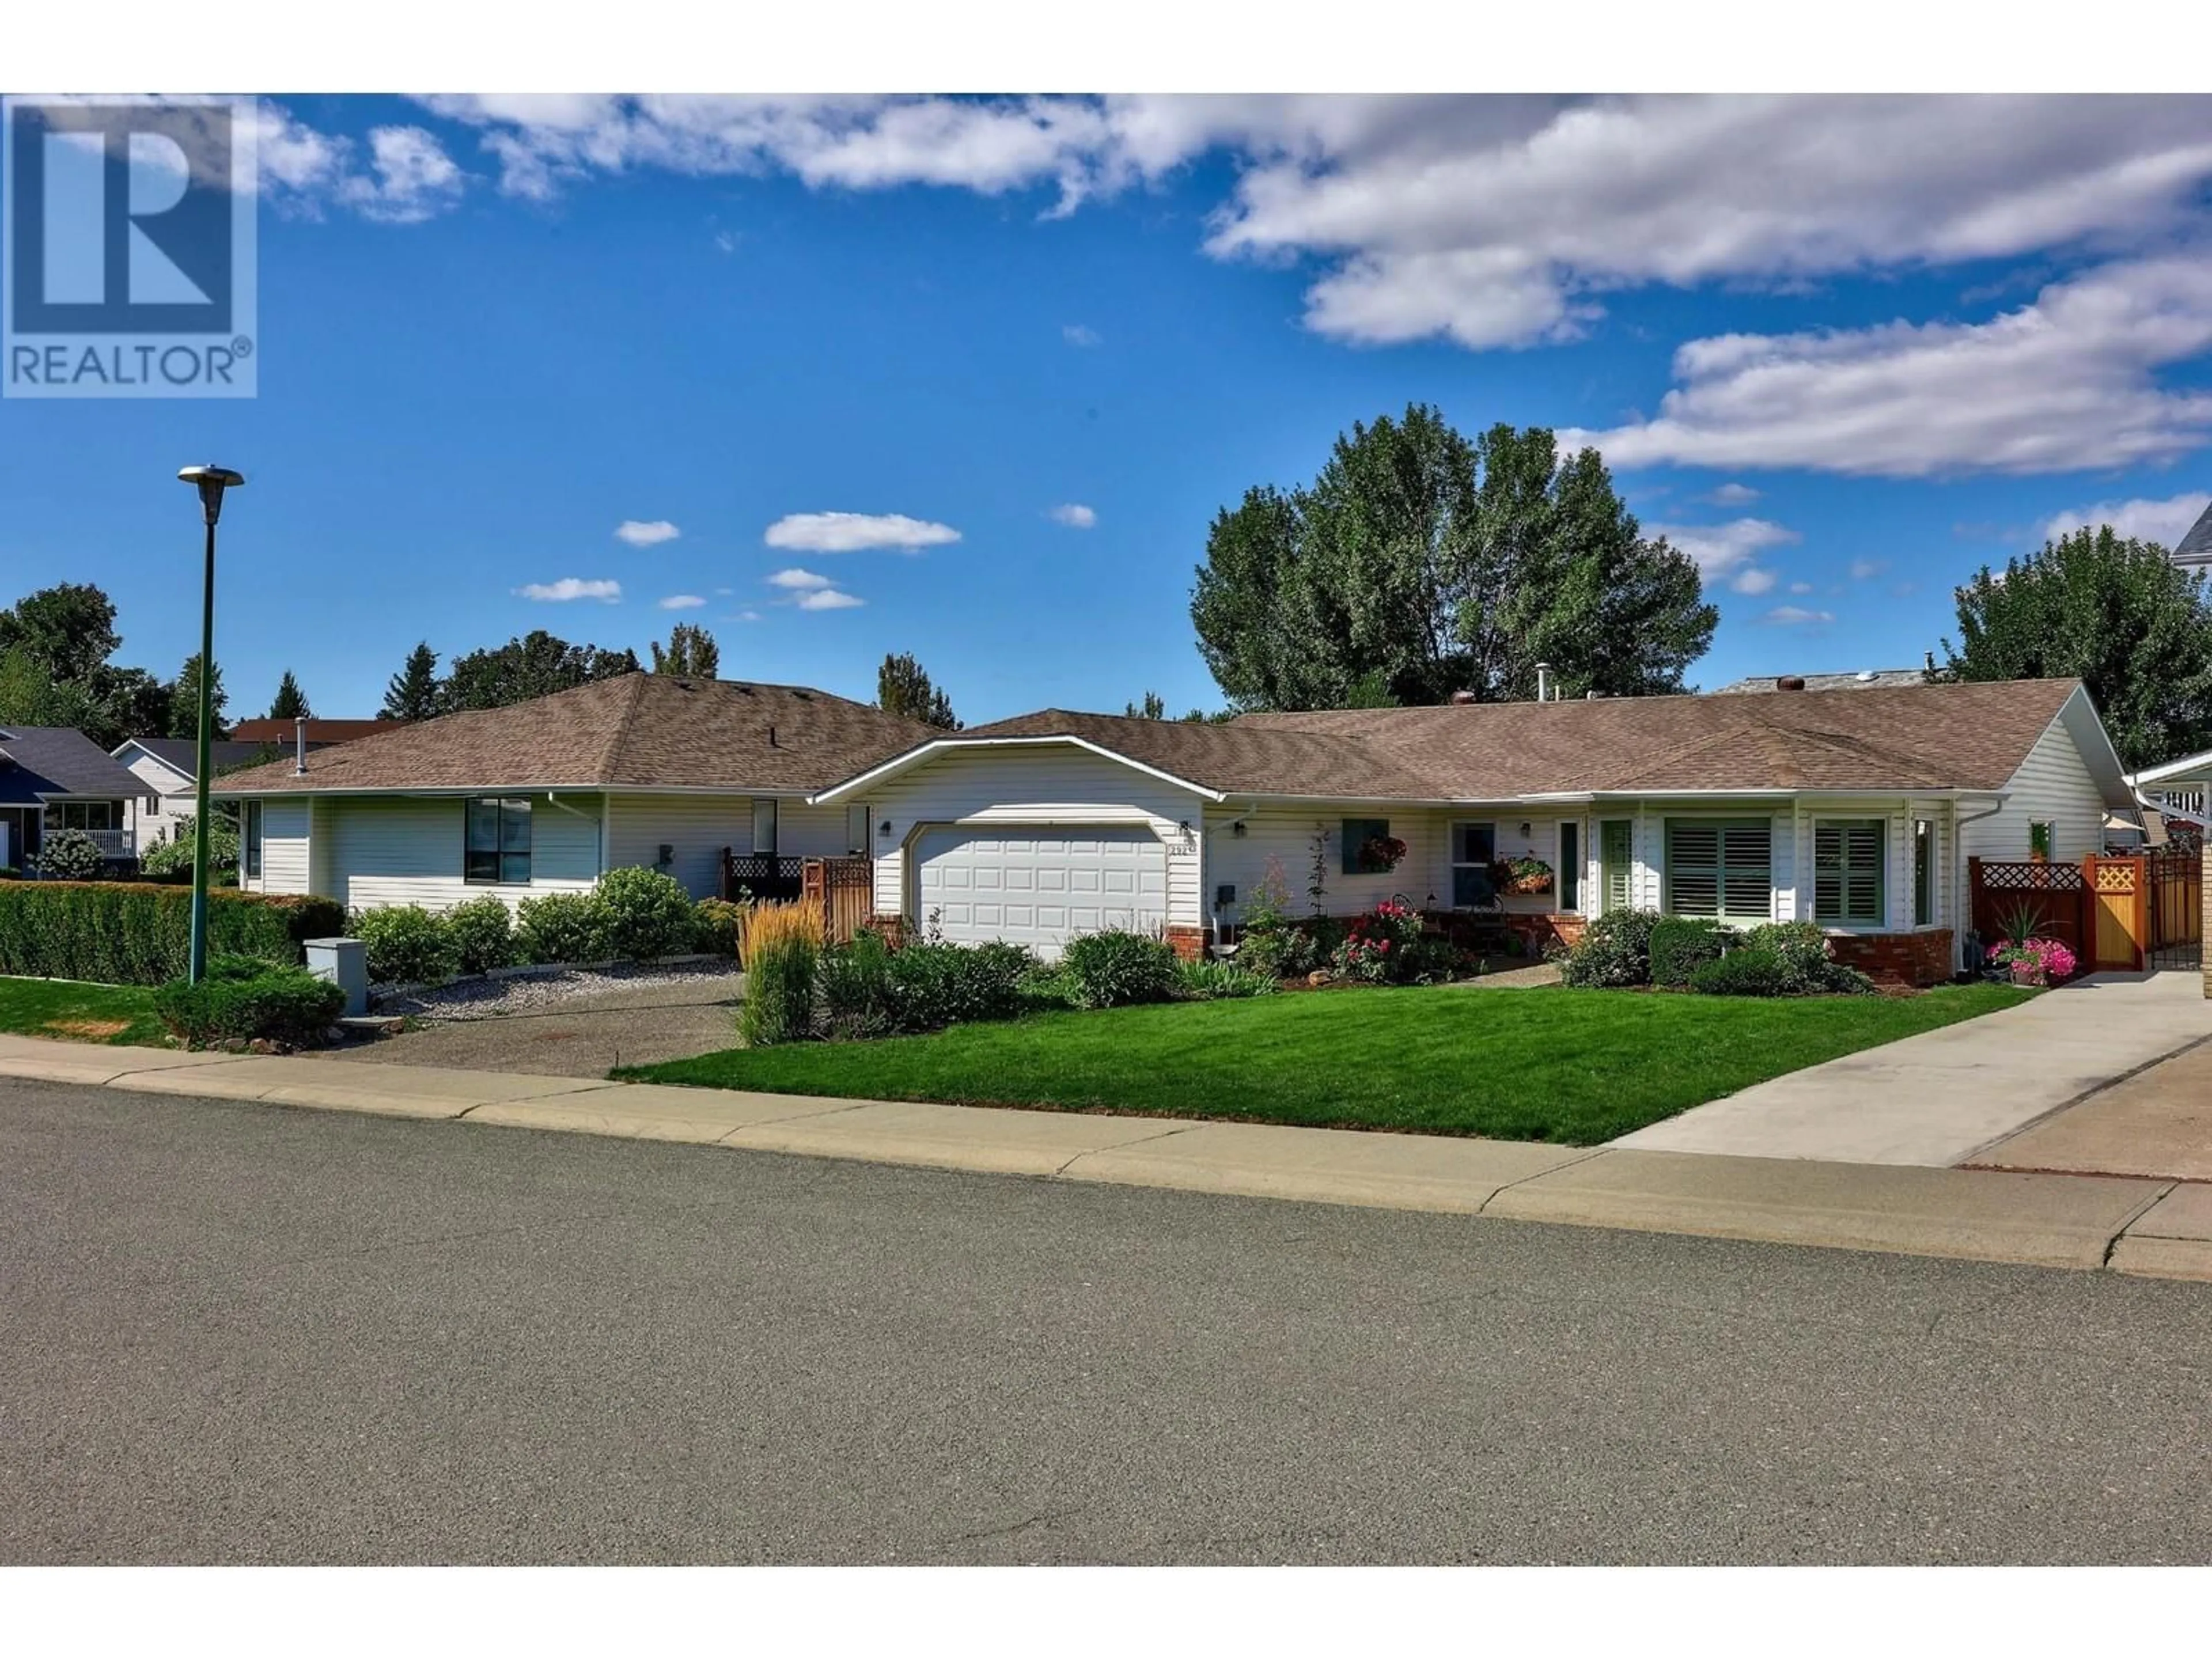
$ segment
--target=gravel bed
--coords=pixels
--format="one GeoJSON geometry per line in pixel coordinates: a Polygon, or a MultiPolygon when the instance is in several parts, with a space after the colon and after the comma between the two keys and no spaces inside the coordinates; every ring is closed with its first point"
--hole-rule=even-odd
{"type": "Polygon", "coordinates": [[[555,967],[457,980],[439,987],[374,985],[369,988],[371,1008],[380,1015],[403,1015],[428,1022],[456,1022],[544,1012],[574,1000],[658,986],[696,988],[699,1001],[736,996],[743,978],[735,963],[720,960],[705,963],[624,965],[592,969],[555,967]]]}

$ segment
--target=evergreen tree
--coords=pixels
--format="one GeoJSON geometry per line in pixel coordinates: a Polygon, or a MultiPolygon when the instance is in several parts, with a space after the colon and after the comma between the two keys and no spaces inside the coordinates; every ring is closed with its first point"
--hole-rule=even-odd
{"type": "Polygon", "coordinates": [[[1160,695],[1148,689],[1143,695],[1142,704],[1132,702],[1125,706],[1125,717],[1161,720],[1166,718],[1164,700],[1160,695]]]}
{"type": "Polygon", "coordinates": [[[962,728],[943,690],[936,688],[913,653],[887,654],[879,670],[878,702],[879,708],[945,730],[956,731],[962,728]]]}
{"type": "Polygon", "coordinates": [[[711,633],[697,624],[680,623],[674,625],[665,647],[657,641],[650,645],[653,673],[708,679],[715,678],[719,666],[719,647],[711,633]]]}
{"type": "Polygon", "coordinates": [[[295,720],[311,715],[311,708],[292,672],[288,668],[283,672],[278,687],[268,711],[268,719],[295,720]]]}
{"type": "MultiPolygon", "coordinates": [[[[197,652],[186,659],[171,689],[169,727],[167,735],[176,738],[195,738],[198,732],[198,693],[201,659],[197,652]]],[[[224,719],[228,702],[219,662],[210,674],[211,709],[210,736],[214,738],[228,738],[229,729],[224,719]]]]}
{"type": "Polygon", "coordinates": [[[442,711],[445,697],[444,687],[437,673],[437,654],[423,641],[410,652],[401,672],[389,679],[380,716],[395,720],[419,720],[432,718],[442,711]]]}

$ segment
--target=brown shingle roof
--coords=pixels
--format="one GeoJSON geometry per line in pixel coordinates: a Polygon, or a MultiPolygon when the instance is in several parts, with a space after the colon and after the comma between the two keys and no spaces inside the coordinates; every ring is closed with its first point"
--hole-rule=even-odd
{"type": "Polygon", "coordinates": [[[2070,679],[1869,688],[1756,696],[1678,696],[1252,714],[1218,726],[1046,710],[971,731],[967,737],[1063,734],[1084,738],[1220,793],[1384,799],[1506,799],[1550,793],[1942,788],[1993,790],[2004,786],[2079,684],[2070,679]]]}
{"type": "Polygon", "coordinates": [[[216,784],[220,793],[617,787],[752,789],[769,793],[816,791],[939,733],[919,724],[830,694],[800,687],[684,678],[640,672],[606,679],[501,709],[464,712],[390,727],[374,735],[309,753],[306,775],[295,775],[290,760],[229,775],[216,784]]]}

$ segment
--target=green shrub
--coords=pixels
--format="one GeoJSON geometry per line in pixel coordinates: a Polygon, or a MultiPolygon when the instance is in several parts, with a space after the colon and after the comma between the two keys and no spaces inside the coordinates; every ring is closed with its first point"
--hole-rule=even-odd
{"type": "MultiPolygon", "coordinates": [[[[155,986],[183,974],[187,963],[191,894],[187,889],[146,883],[0,883],[0,975],[155,986]]],[[[216,891],[209,896],[209,953],[251,956],[278,966],[297,965],[303,958],[302,940],[341,933],[345,924],[343,908],[325,898],[216,891]]]]}
{"type": "Polygon", "coordinates": [[[1735,933],[1714,920],[1670,917],[1656,923],[1650,931],[1648,943],[1649,979],[1654,986],[1679,989],[1686,987],[1696,967],[1717,959],[1737,940],[1735,933]]]}
{"type": "Polygon", "coordinates": [[[343,993],[337,986],[297,968],[276,968],[258,960],[230,957],[210,959],[209,975],[197,987],[178,978],[156,988],[153,999],[155,1012],[172,1034],[194,1047],[225,1041],[268,1041],[290,1048],[318,1045],[343,1006],[343,993]]]}
{"type": "Polygon", "coordinates": [[[609,871],[601,878],[592,896],[600,912],[605,944],[610,956],[631,960],[651,960],[690,952],[695,939],[694,903],[684,885],[661,871],[630,866],[609,871]]]}
{"type": "MultiPolygon", "coordinates": [[[[149,850],[141,860],[141,873],[153,879],[190,879],[193,860],[196,815],[189,815],[176,822],[168,841],[149,850]]],[[[210,873],[234,874],[240,860],[239,835],[234,823],[219,813],[212,818],[210,834],[210,873]]]]}
{"type": "Polygon", "coordinates": [[[516,928],[524,959],[533,963],[570,963],[604,961],[610,954],[605,943],[604,912],[589,894],[577,892],[556,892],[522,900],[517,909],[516,928]]]}
{"type": "Polygon", "coordinates": [[[1690,973],[1689,989],[1702,994],[1751,997],[1774,997],[1790,995],[1788,969],[1774,951],[1762,946],[1742,945],[1717,958],[1703,963],[1690,973]]]}
{"type": "Polygon", "coordinates": [[[1113,929],[1080,936],[1068,942],[1061,960],[1071,980],[1077,1006],[1092,1009],[1163,1000],[1170,996],[1177,982],[1177,957],[1164,941],[1125,930],[1113,929]]]}
{"type": "Polygon", "coordinates": [[[1179,962],[1176,969],[1177,994],[1188,1000],[1208,1000],[1249,997],[1278,993],[1279,986],[1276,978],[1234,962],[1200,961],[1179,962]]]}
{"type": "Polygon", "coordinates": [[[443,981],[458,970],[458,955],[446,919],[416,904],[382,907],[357,912],[351,921],[352,935],[366,945],[368,978],[379,983],[422,983],[443,981]]]}
{"type": "Polygon", "coordinates": [[[738,1032],[747,1047],[762,1047],[804,1039],[813,1034],[816,982],[820,948],[811,938],[793,933],[749,946],[744,994],[738,1014],[738,1032]]]}
{"type": "Polygon", "coordinates": [[[40,846],[37,863],[41,875],[47,879],[70,881],[92,881],[100,875],[106,860],[96,842],[83,830],[64,829],[48,832],[40,846]]]}
{"type": "Polygon", "coordinates": [[[898,1028],[893,1003],[892,953],[879,934],[862,931],[851,943],[823,950],[817,970],[823,1035],[834,1039],[857,1040],[888,1036],[898,1028]]]}
{"type": "Polygon", "coordinates": [[[459,973],[473,974],[514,964],[518,953],[511,909],[496,894],[487,893],[448,909],[441,918],[452,957],[459,973]]]}
{"type": "Polygon", "coordinates": [[[1787,994],[1869,994],[1874,990],[1873,981],[1859,970],[1832,958],[1827,935],[1819,924],[1811,921],[1768,924],[1751,930],[1745,940],[1747,945],[1771,951],[1782,964],[1787,994]]]}
{"type": "Polygon", "coordinates": [[[700,901],[694,908],[694,950],[734,959],[738,955],[745,906],[716,897],[700,901]]]}
{"type": "Polygon", "coordinates": [[[1664,919],[1656,911],[1623,908],[1607,911],[1590,921],[1583,938],[1561,961],[1562,981],[1571,986],[1600,988],[1636,986],[1650,981],[1650,951],[1651,932],[1664,919]]]}
{"type": "Polygon", "coordinates": [[[908,945],[890,954],[890,996],[897,1030],[912,1032],[937,1030],[953,1024],[1011,1018],[1023,1008],[1023,986],[1037,967],[1036,957],[1025,948],[998,941],[968,946],[926,941],[908,945]]]}

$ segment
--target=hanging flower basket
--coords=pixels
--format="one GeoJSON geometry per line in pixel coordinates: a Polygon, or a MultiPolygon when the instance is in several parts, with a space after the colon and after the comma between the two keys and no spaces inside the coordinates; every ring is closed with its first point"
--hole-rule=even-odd
{"type": "Polygon", "coordinates": [[[1370,837],[1360,844],[1356,860],[1359,871],[1364,873],[1386,873],[1397,868],[1407,854],[1407,843],[1401,839],[1386,835],[1370,837]]]}
{"type": "Polygon", "coordinates": [[[1516,895],[1544,894],[1552,891],[1554,884],[1554,872],[1548,862],[1534,857],[1523,857],[1504,861],[1495,868],[1494,881],[1502,892],[1516,895]]]}

